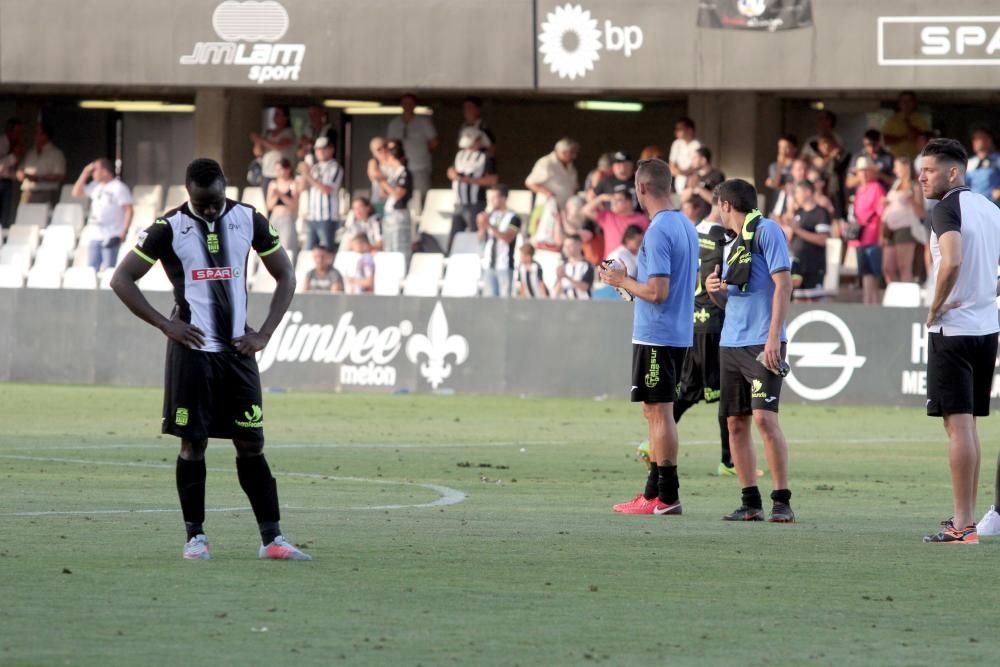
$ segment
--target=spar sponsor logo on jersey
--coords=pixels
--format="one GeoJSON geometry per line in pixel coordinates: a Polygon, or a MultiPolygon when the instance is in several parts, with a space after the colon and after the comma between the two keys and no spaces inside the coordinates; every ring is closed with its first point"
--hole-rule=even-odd
{"type": "Polygon", "coordinates": [[[212,16],[212,25],[220,41],[196,42],[190,54],[180,56],[179,63],[186,66],[221,66],[248,67],[248,79],[260,84],[272,81],[279,82],[299,79],[306,49],[303,43],[277,43],[287,32],[290,22],[288,13],[284,6],[274,0],[226,0],[216,7],[212,16]]]}
{"type": "Polygon", "coordinates": [[[601,58],[601,50],[611,53],[620,52],[625,58],[629,58],[642,47],[644,39],[643,30],[637,25],[622,26],[605,19],[602,23],[580,4],[565,3],[548,12],[542,22],[538,36],[540,53],[544,64],[561,79],[584,78],[601,58]]]}
{"type": "Polygon", "coordinates": [[[219,267],[197,268],[191,270],[191,277],[192,281],[220,280],[228,280],[240,277],[240,270],[228,267],[219,267]]]}
{"type": "Polygon", "coordinates": [[[356,326],[353,311],[344,312],[335,324],[308,323],[300,310],[286,313],[266,348],[256,356],[262,374],[278,363],[323,364],[339,364],[340,385],[352,386],[393,387],[397,382],[397,365],[404,360],[416,365],[422,378],[434,389],[438,389],[452,374],[455,367],[464,363],[469,357],[469,341],[463,336],[451,333],[443,305],[437,302],[427,323],[425,333],[414,333],[414,324],[409,320],[402,320],[399,324],[381,328],[373,325],[356,326]]]}
{"type": "Polygon", "coordinates": [[[877,46],[878,52],[878,63],[883,66],[1000,66],[1000,16],[888,16],[878,18],[877,46]]]}
{"type": "MultiPolygon", "coordinates": [[[[903,369],[900,384],[902,395],[926,396],[927,390],[927,367],[929,346],[927,325],[915,320],[911,325],[909,368],[903,369]]],[[[991,399],[1000,398],[1000,375],[994,374],[991,391],[991,399]]]]}

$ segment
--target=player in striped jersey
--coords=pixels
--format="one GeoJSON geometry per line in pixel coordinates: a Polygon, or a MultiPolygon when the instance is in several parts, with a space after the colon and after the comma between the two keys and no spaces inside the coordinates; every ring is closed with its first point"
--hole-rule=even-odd
{"type": "Polygon", "coordinates": [[[168,339],[162,432],[182,438],[176,466],[176,482],[188,539],[182,555],[189,560],[209,559],[208,542],[203,530],[206,474],[204,455],[209,437],[231,439],[236,449],[238,479],[251,504],[263,540],[258,554],[261,559],[312,560],[282,536],[276,484],[263,453],[264,440],[260,377],[254,355],[265,347],[291,301],[296,284],[292,266],[278,239],[278,232],[254,208],[225,198],[225,176],[214,160],[198,159],[189,164],[185,181],[190,201],[170,211],[139,235],[136,248],[121,261],[112,281],[112,289],[135,315],[164,332],[168,339]],[[246,269],[250,250],[254,249],[277,284],[265,323],[256,331],[247,325],[246,269]],[[175,306],[169,319],[156,310],[142,294],[136,283],[159,260],[173,285],[175,306]]]}

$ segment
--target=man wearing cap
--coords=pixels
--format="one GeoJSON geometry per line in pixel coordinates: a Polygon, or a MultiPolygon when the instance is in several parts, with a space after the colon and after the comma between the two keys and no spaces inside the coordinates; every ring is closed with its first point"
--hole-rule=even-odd
{"type": "Polygon", "coordinates": [[[343,181],[343,170],[334,157],[334,146],[327,136],[320,136],[314,143],[314,150],[317,162],[310,167],[306,162],[299,163],[299,171],[309,189],[309,208],[307,222],[308,233],[306,249],[310,250],[319,245],[336,250],[335,234],[340,218],[340,191],[343,181]]]}
{"type": "Polygon", "coordinates": [[[863,303],[877,305],[881,302],[879,291],[882,270],[881,231],[881,222],[886,191],[879,179],[879,165],[867,155],[860,155],[855,162],[855,170],[859,183],[855,192],[853,212],[855,221],[860,227],[860,233],[856,238],[849,241],[849,246],[855,249],[857,257],[858,272],[862,279],[863,303]]]}
{"type": "Polygon", "coordinates": [[[459,150],[456,155],[453,166],[449,167],[447,174],[452,183],[452,188],[455,198],[455,209],[452,219],[452,226],[448,246],[449,253],[454,238],[457,233],[465,231],[476,231],[476,217],[486,209],[486,189],[497,184],[495,160],[483,146],[483,133],[478,129],[469,127],[462,130],[459,142],[459,150]]]}
{"type": "Polygon", "coordinates": [[[611,175],[599,182],[587,199],[591,199],[605,195],[610,195],[617,191],[626,191],[630,196],[633,210],[640,212],[641,210],[636,195],[634,183],[634,163],[629,153],[618,151],[612,155],[611,175]]]}

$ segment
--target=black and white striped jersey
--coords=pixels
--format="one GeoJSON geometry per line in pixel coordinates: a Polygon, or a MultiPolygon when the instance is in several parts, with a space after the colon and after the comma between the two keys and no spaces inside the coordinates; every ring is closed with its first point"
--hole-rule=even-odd
{"type": "Polygon", "coordinates": [[[140,234],[133,252],[151,264],[160,261],[173,286],[176,313],[181,320],[199,327],[205,334],[205,343],[201,350],[207,352],[234,350],[232,339],[245,333],[247,310],[246,271],[251,248],[263,258],[281,249],[278,233],[261,214],[252,207],[228,199],[224,212],[214,223],[209,224],[192,214],[187,203],[168,212],[140,234]]]}
{"type": "MultiPolygon", "coordinates": [[[[487,233],[483,249],[483,261],[482,265],[484,269],[510,270],[514,268],[514,249],[515,241],[507,242],[492,233],[487,233]]],[[[512,228],[521,230],[521,221],[515,213],[509,210],[491,212],[489,216],[489,224],[497,227],[498,231],[504,233],[512,228]]]]}
{"type": "Polygon", "coordinates": [[[311,167],[311,175],[315,180],[324,185],[332,188],[331,192],[325,193],[315,187],[310,187],[309,194],[308,219],[314,221],[340,220],[340,191],[343,183],[344,173],[342,168],[336,160],[331,159],[325,162],[318,162],[311,167]]]}
{"type": "MultiPolygon", "coordinates": [[[[496,173],[494,159],[484,150],[471,150],[466,149],[458,151],[453,165],[457,175],[477,179],[496,173]]],[[[464,205],[485,204],[487,187],[471,183],[463,183],[456,180],[453,184],[456,205],[464,205]]]]}

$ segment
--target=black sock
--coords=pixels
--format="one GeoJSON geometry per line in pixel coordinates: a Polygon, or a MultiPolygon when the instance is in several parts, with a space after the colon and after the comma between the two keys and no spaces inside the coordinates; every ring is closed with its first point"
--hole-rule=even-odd
{"type": "Polygon", "coordinates": [[[679,422],[684,413],[691,407],[695,404],[694,403],[679,399],[674,401],[673,414],[675,423],[679,422]]]}
{"type": "Polygon", "coordinates": [[[762,509],[763,507],[761,495],[757,486],[744,487],[741,492],[742,504],[746,507],[756,509],[762,509]]]}
{"type": "Polygon", "coordinates": [[[664,503],[670,505],[677,503],[679,499],[678,491],[679,487],[679,483],[677,473],[677,466],[673,465],[669,466],[661,465],[658,468],[658,495],[660,500],[664,503]]]}
{"type": "Polygon", "coordinates": [[[772,501],[786,504],[790,504],[791,492],[789,489],[773,490],[770,495],[772,501]]]}
{"type": "Polygon", "coordinates": [[[651,500],[658,496],[658,481],[659,477],[658,472],[658,466],[656,462],[651,462],[644,492],[644,498],[647,500],[651,500]]]}
{"type": "Polygon", "coordinates": [[[203,525],[204,520],[206,467],[204,459],[192,461],[178,457],[176,464],[176,484],[188,540],[199,534],[204,534],[203,525]]]}
{"type": "Polygon", "coordinates": [[[727,417],[720,415],[718,418],[720,430],[721,454],[721,462],[727,467],[732,468],[734,464],[732,460],[729,439],[729,434],[728,430],[727,417]]]}
{"type": "Polygon", "coordinates": [[[238,456],[236,462],[239,482],[249,500],[258,524],[263,544],[268,544],[281,534],[279,525],[280,515],[276,485],[264,455],[260,454],[256,456],[238,456]]]}

